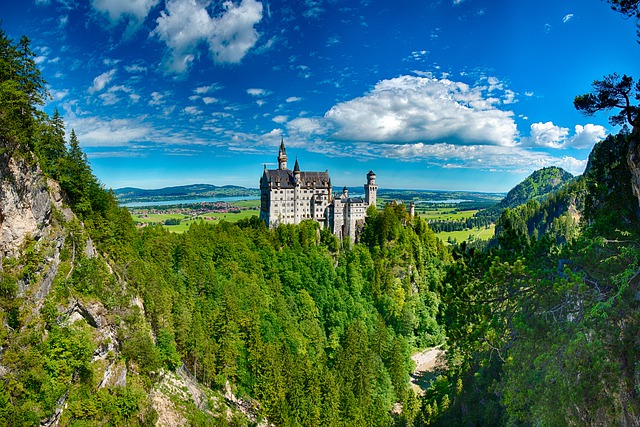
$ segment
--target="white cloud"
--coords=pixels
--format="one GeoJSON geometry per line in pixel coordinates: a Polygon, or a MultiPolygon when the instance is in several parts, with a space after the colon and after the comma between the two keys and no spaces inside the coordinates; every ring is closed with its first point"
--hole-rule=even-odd
{"type": "Polygon", "coordinates": [[[258,88],[250,88],[246,91],[249,95],[257,97],[267,96],[271,94],[273,92],[264,89],[258,88]]]}
{"type": "Polygon", "coordinates": [[[149,101],[148,105],[153,106],[157,106],[165,104],[165,101],[162,99],[167,95],[157,92],[152,92],[151,94],[151,98],[153,98],[149,101]]]}
{"type": "Polygon", "coordinates": [[[324,8],[322,6],[322,0],[304,0],[304,4],[306,8],[302,13],[305,18],[317,19],[324,12],[324,8]]]}
{"type": "Polygon", "coordinates": [[[101,147],[110,147],[127,146],[133,141],[145,141],[151,130],[150,128],[133,120],[125,119],[105,120],[95,117],[89,118],[77,118],[69,120],[69,124],[68,129],[74,129],[82,146],[101,147]]]}
{"type": "Polygon", "coordinates": [[[61,100],[67,96],[68,96],[70,90],[64,89],[60,90],[50,90],[50,92],[53,98],[53,100],[57,101],[61,100]]]}
{"type": "Polygon", "coordinates": [[[410,76],[401,76],[396,78],[379,82],[371,91],[362,97],[337,104],[325,114],[325,118],[337,128],[332,137],[342,140],[398,143],[413,142],[439,142],[448,141],[463,144],[487,144],[508,146],[514,145],[517,131],[512,112],[500,110],[494,106],[501,101],[492,97],[481,87],[472,87],[464,83],[443,79],[438,79],[410,76]]]}
{"type": "Polygon", "coordinates": [[[568,22],[572,19],[574,15],[572,14],[568,14],[564,16],[562,20],[563,23],[567,23],[568,22]]]}
{"type": "Polygon", "coordinates": [[[219,100],[217,98],[213,97],[203,97],[202,100],[205,104],[209,105],[210,104],[219,102],[219,100]]]}
{"type": "Polygon", "coordinates": [[[256,43],[259,36],[254,27],[262,18],[262,3],[252,0],[244,0],[238,5],[226,0],[222,5],[224,10],[219,17],[211,17],[205,6],[193,0],[168,0],[166,4],[166,10],[162,11],[158,19],[156,28],[152,33],[167,45],[168,51],[163,62],[166,69],[171,72],[178,73],[184,72],[198,56],[198,44],[207,43],[211,55],[215,63],[238,63],[256,43]]]}
{"type": "Polygon", "coordinates": [[[111,92],[106,92],[101,94],[100,93],[99,97],[102,101],[104,106],[112,105],[116,104],[120,99],[119,98],[115,93],[111,92]]]}
{"type": "Polygon", "coordinates": [[[453,0],[453,5],[457,5],[456,6],[464,2],[466,0],[453,0]]]}
{"type": "Polygon", "coordinates": [[[124,67],[126,71],[132,74],[139,73],[143,73],[147,71],[147,69],[146,67],[135,64],[131,64],[133,65],[126,66],[124,67]]]}
{"type": "Polygon", "coordinates": [[[128,21],[127,27],[125,35],[130,35],[138,29],[140,25],[144,21],[151,9],[159,3],[159,0],[92,0],[91,3],[94,9],[107,15],[112,24],[116,24],[122,20],[128,21]]]}
{"type": "Polygon", "coordinates": [[[218,84],[211,84],[213,85],[197,87],[194,91],[195,93],[200,94],[205,94],[222,89],[222,86],[218,84]]]}
{"type": "Polygon", "coordinates": [[[321,120],[309,118],[297,118],[292,120],[287,123],[287,127],[291,130],[299,133],[306,134],[321,134],[325,133],[325,128],[322,123],[321,120]]]}
{"type": "Polygon", "coordinates": [[[126,86],[122,85],[117,85],[110,87],[108,90],[108,92],[117,92],[119,91],[127,93],[132,93],[133,91],[132,89],[126,86]]]}
{"type": "Polygon", "coordinates": [[[185,107],[183,111],[191,115],[198,115],[202,114],[202,111],[197,108],[198,107],[192,106],[187,106],[189,107],[185,107]]]}
{"type": "Polygon", "coordinates": [[[568,135],[569,129],[555,125],[551,122],[539,122],[531,124],[530,129],[530,137],[526,138],[523,138],[522,142],[526,145],[553,148],[562,148],[565,140],[568,135]]]}
{"type": "Polygon", "coordinates": [[[284,115],[278,115],[272,118],[272,120],[276,123],[286,123],[288,119],[288,116],[284,115]]]}
{"type": "Polygon", "coordinates": [[[293,96],[294,97],[288,97],[286,100],[287,104],[288,103],[298,102],[302,100],[302,98],[293,96]]]}
{"type": "Polygon", "coordinates": [[[580,149],[592,148],[595,143],[605,138],[607,133],[603,126],[591,124],[581,125],[576,125],[574,129],[575,131],[574,135],[569,138],[569,129],[555,125],[551,122],[544,123],[540,122],[531,124],[531,129],[530,136],[521,140],[522,144],[526,146],[552,148],[559,149],[569,147],[580,149]]]}
{"type": "Polygon", "coordinates": [[[591,124],[586,124],[585,126],[579,125],[575,125],[575,135],[570,138],[567,142],[567,145],[579,149],[591,149],[594,144],[606,138],[607,133],[605,128],[603,126],[591,124]]]}
{"type": "Polygon", "coordinates": [[[89,93],[94,93],[103,90],[106,85],[110,82],[115,74],[116,69],[111,69],[111,70],[101,74],[94,78],[92,86],[89,89],[89,93]]]}
{"type": "Polygon", "coordinates": [[[329,47],[340,44],[341,42],[341,37],[336,35],[337,36],[333,36],[329,37],[326,43],[326,46],[329,47]]]}
{"type": "Polygon", "coordinates": [[[517,147],[511,147],[479,145],[460,146],[444,143],[430,145],[421,143],[397,145],[385,144],[368,145],[370,153],[379,156],[390,157],[410,161],[419,161],[447,168],[464,168],[496,171],[529,172],[548,166],[559,166],[573,174],[582,174],[586,165],[586,160],[580,160],[569,156],[557,157],[543,152],[517,147]]]}

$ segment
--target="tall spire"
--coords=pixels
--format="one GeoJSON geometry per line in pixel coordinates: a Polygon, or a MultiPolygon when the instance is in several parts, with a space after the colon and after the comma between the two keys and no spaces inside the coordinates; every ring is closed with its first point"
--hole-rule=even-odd
{"type": "Polygon", "coordinates": [[[300,172],[300,169],[297,157],[296,158],[296,159],[294,167],[294,173],[296,172],[300,172]]]}
{"type": "Polygon", "coordinates": [[[279,150],[278,159],[278,169],[281,170],[286,170],[287,168],[287,162],[288,158],[286,153],[286,149],[284,145],[283,137],[281,137],[281,142],[279,150]]]}

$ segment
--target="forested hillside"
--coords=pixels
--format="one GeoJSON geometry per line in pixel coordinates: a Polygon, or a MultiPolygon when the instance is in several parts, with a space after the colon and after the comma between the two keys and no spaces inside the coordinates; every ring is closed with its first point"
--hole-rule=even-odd
{"type": "Polygon", "coordinates": [[[494,206],[479,212],[476,216],[483,218],[487,218],[494,220],[498,217],[504,209],[511,209],[524,204],[530,201],[543,199],[548,195],[556,191],[573,179],[571,174],[558,167],[547,167],[534,172],[524,180],[508,192],[504,199],[494,206]]]}

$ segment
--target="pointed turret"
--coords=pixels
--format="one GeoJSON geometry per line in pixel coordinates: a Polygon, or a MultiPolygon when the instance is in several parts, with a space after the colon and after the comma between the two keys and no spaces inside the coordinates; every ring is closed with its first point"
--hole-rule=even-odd
{"type": "Polygon", "coordinates": [[[296,159],[294,167],[294,173],[300,173],[300,169],[297,157],[296,158],[296,159]]]}
{"type": "Polygon", "coordinates": [[[281,138],[281,142],[279,150],[278,159],[278,169],[281,170],[286,170],[287,168],[287,162],[288,158],[286,153],[286,149],[284,145],[283,138],[281,138]]]}

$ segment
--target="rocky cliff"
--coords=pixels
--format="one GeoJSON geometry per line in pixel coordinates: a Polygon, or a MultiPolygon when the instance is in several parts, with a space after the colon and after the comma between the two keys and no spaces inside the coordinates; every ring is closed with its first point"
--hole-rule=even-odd
{"type": "Polygon", "coordinates": [[[640,210],[640,145],[639,141],[640,139],[640,135],[637,131],[631,135],[631,141],[628,154],[627,160],[631,173],[632,177],[632,181],[631,183],[634,195],[638,200],[639,212],[640,210]]]}
{"type": "Polygon", "coordinates": [[[65,220],[70,220],[73,215],[70,209],[63,206],[63,198],[58,184],[44,176],[37,165],[26,161],[3,156],[0,162],[0,246],[4,257],[16,255],[16,250],[22,246],[27,237],[39,240],[51,232],[51,223],[53,210],[60,212],[65,220]]]}

